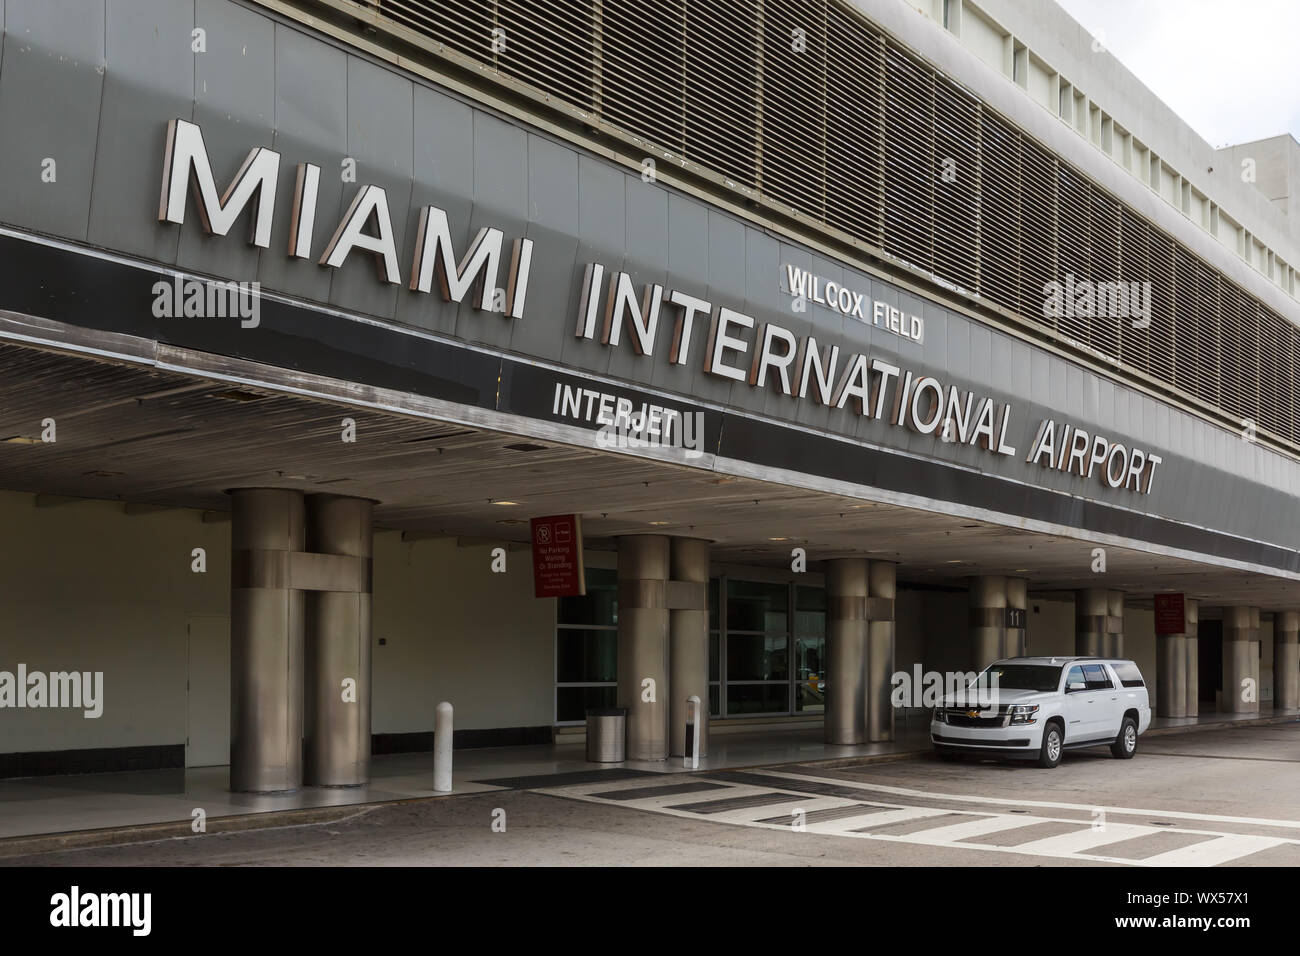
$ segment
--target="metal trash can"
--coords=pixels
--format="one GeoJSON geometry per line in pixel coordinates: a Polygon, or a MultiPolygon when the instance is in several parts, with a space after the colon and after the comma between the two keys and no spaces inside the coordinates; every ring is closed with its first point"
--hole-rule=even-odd
{"type": "Polygon", "coordinates": [[[627,708],[593,708],[586,711],[586,758],[588,762],[623,762],[625,758],[625,729],[627,712],[627,708]]]}

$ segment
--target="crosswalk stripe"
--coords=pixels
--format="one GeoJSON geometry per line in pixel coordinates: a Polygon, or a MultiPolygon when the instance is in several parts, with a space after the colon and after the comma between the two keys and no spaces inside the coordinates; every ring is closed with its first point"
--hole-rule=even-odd
{"type": "Polygon", "coordinates": [[[808,832],[823,834],[846,834],[857,829],[868,826],[886,825],[934,816],[946,815],[950,810],[938,808],[925,808],[909,807],[850,816],[835,820],[809,824],[807,828],[808,832]]]}
{"type": "Polygon", "coordinates": [[[1232,834],[1162,853],[1137,861],[1143,865],[1158,866],[1196,866],[1201,867],[1218,865],[1263,850],[1294,841],[1271,837],[1232,834]]]}
{"type": "Polygon", "coordinates": [[[933,844],[953,842],[979,836],[1016,829],[1038,821],[1021,817],[1003,816],[991,816],[982,819],[938,827],[908,835],[911,841],[926,844],[933,844]]]}
{"type": "Polygon", "coordinates": [[[1128,824],[1108,823],[1104,829],[1094,829],[1083,823],[1084,829],[1077,831],[1010,846],[1015,851],[1035,854],[1067,856],[1084,852],[1090,849],[1132,838],[1166,831],[1160,828],[1128,824]]]}
{"type": "MultiPolygon", "coordinates": [[[[708,815],[709,819],[732,823],[744,823],[757,824],[766,819],[784,815],[788,822],[784,826],[790,826],[795,820],[793,811],[800,808],[809,814],[818,810],[833,809],[853,805],[858,802],[836,797],[798,797],[792,795],[787,803],[745,808],[708,815]]],[[[781,823],[768,824],[780,828],[781,823]]]]}

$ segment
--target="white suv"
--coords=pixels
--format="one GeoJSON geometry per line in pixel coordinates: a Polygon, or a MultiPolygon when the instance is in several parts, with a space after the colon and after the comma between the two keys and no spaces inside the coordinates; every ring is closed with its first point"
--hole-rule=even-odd
{"type": "Polygon", "coordinates": [[[1151,717],[1147,688],[1137,665],[1129,660],[1082,657],[1022,657],[993,662],[965,690],[966,706],[959,700],[945,700],[935,710],[930,729],[935,750],[946,760],[968,753],[1037,759],[1040,767],[1051,768],[1059,764],[1064,748],[1109,745],[1113,756],[1126,760],[1136,753],[1138,736],[1149,728],[1151,717]]]}

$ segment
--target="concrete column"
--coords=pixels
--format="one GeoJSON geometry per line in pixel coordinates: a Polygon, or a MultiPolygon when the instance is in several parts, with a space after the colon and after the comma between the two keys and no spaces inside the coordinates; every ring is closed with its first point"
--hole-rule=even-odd
{"type": "Polygon", "coordinates": [[[1027,588],[1028,582],[1026,578],[1007,577],[1006,582],[1006,602],[1008,621],[1005,631],[1002,657],[1006,658],[1027,656],[1027,588]]]}
{"type": "Polygon", "coordinates": [[[666,600],[670,555],[668,537],[659,535],[622,536],[618,540],[618,706],[628,709],[626,732],[626,759],[631,760],[662,760],[668,757],[669,702],[674,691],[669,685],[669,613],[666,600]],[[653,681],[654,700],[644,700],[649,691],[644,683],[648,679],[653,681]]]}
{"type": "Polygon", "coordinates": [[[1256,677],[1258,665],[1258,641],[1251,641],[1252,633],[1257,634],[1252,628],[1252,609],[1248,607],[1225,607],[1223,622],[1223,680],[1221,706],[1224,713],[1253,713],[1258,711],[1258,686],[1256,677]],[[1254,691],[1247,695],[1248,680],[1255,679],[1254,691]],[[1253,696],[1254,700],[1245,700],[1246,696],[1253,696]]]}
{"type": "Polygon", "coordinates": [[[1274,659],[1273,698],[1275,710],[1300,708],[1300,611],[1281,611],[1274,614],[1274,659]]]}
{"type": "Polygon", "coordinates": [[[1104,648],[1104,656],[1116,658],[1122,658],[1124,654],[1124,592],[1119,590],[1108,590],[1107,595],[1108,612],[1104,648]]]}
{"type": "Polygon", "coordinates": [[[1109,592],[1105,589],[1089,588],[1077,590],[1075,598],[1076,614],[1076,632],[1075,651],[1076,655],[1102,657],[1107,655],[1106,645],[1107,621],[1109,614],[1109,592]]]}
{"type": "Polygon", "coordinates": [[[827,607],[826,645],[826,697],[824,727],[826,744],[855,745],[866,742],[868,639],[867,599],[869,595],[868,562],[866,558],[844,558],[826,561],[825,580],[827,607]]]}
{"type": "Polygon", "coordinates": [[[1000,576],[981,576],[970,580],[970,617],[972,660],[973,670],[981,670],[992,662],[1004,656],[1006,607],[1007,603],[1007,578],[1000,576]]]}
{"type": "Polygon", "coordinates": [[[304,604],[302,592],[289,587],[292,554],[303,550],[305,538],[304,501],[301,492],[278,489],[232,489],[231,570],[231,729],[230,788],[242,792],[279,792],[299,789],[302,777],[304,604]]]}
{"type": "Polygon", "coordinates": [[[1185,650],[1186,660],[1185,717],[1197,717],[1199,713],[1199,644],[1198,637],[1199,615],[1198,603],[1195,599],[1185,598],[1185,650]]]}
{"type": "MultiPolygon", "coordinates": [[[[1187,639],[1183,630],[1176,633],[1156,632],[1157,650],[1156,712],[1159,717],[1185,717],[1187,708],[1186,696],[1187,690],[1187,639]]],[[[1185,621],[1179,627],[1186,628],[1185,621]]]]}
{"type": "Polygon", "coordinates": [[[670,637],[668,690],[670,694],[670,753],[675,756],[684,755],[685,748],[686,700],[692,694],[701,700],[700,755],[705,756],[708,751],[709,677],[709,619],[707,605],[709,570],[709,541],[675,537],[670,542],[669,631],[670,637]]]}
{"type": "Polygon", "coordinates": [[[895,668],[895,627],[896,565],[885,561],[871,561],[868,570],[869,598],[867,603],[868,627],[867,694],[867,737],[870,742],[892,741],[894,737],[894,711],[891,699],[891,678],[895,668]]]}
{"type": "Polygon", "coordinates": [[[311,588],[305,592],[305,638],[304,783],[314,786],[359,786],[368,782],[371,742],[372,500],[315,493],[306,498],[307,552],[299,558],[301,572],[294,575],[295,585],[311,588]]]}

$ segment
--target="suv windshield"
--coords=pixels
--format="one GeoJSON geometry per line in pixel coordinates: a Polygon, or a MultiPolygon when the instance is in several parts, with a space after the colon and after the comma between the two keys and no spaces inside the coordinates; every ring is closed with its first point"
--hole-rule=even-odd
{"type": "Polygon", "coordinates": [[[977,689],[988,689],[993,686],[1000,690],[1006,689],[1053,692],[1058,690],[1062,665],[1043,665],[1009,664],[990,667],[980,674],[972,686],[977,689]],[[996,677],[996,684],[991,683],[996,677]]]}

